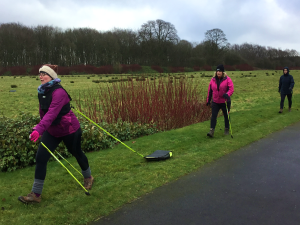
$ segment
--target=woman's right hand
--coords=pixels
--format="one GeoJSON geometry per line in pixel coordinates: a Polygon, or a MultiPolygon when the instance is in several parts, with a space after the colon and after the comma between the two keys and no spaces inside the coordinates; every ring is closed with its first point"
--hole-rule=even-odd
{"type": "Polygon", "coordinates": [[[34,142],[36,142],[40,136],[40,135],[35,129],[30,135],[30,140],[34,142]]]}

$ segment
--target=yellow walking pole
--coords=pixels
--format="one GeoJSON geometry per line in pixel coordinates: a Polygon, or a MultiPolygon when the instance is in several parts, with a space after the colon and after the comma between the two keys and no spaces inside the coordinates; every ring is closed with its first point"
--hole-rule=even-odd
{"type": "Polygon", "coordinates": [[[86,189],[74,176],[60,161],[49,149],[45,146],[43,142],[41,142],[42,146],[47,149],[50,154],[65,168],[68,172],[79,184],[85,191],[86,196],[87,195],[91,195],[90,194],[86,189]]]}
{"type": "Polygon", "coordinates": [[[87,120],[91,122],[107,134],[119,142],[132,151],[140,156],[144,158],[144,156],[143,155],[139,153],[134,150],[118,139],[112,135],[104,129],[101,127],[96,123],[82,113],[74,108],[75,107],[71,107],[82,116],[87,119],[87,120]]]}
{"type": "Polygon", "coordinates": [[[227,105],[227,101],[225,101],[227,113],[228,116],[229,126],[231,134],[231,138],[233,138],[231,124],[229,114],[227,105]]]}
{"type": "Polygon", "coordinates": [[[57,151],[55,150],[56,153],[63,159],[75,170],[82,176],[83,176],[82,173],[81,173],[71,164],[57,151]]]}

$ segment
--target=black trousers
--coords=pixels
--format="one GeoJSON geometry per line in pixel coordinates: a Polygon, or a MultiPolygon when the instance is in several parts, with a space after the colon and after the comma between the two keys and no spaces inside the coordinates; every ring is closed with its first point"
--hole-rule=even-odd
{"type": "MultiPolygon", "coordinates": [[[[76,158],[78,163],[83,171],[88,170],[89,166],[87,158],[81,149],[81,138],[82,132],[80,127],[75,133],[62,137],[58,138],[54,137],[51,135],[46,131],[44,133],[41,139],[41,140],[48,148],[53,153],[61,141],[63,141],[67,148],[70,153],[76,158]]],[[[35,179],[45,180],[47,167],[47,163],[51,156],[51,155],[40,143],[36,156],[36,157],[35,179]]]]}
{"type": "MultiPolygon", "coordinates": [[[[229,128],[229,122],[226,107],[225,103],[215,103],[213,101],[211,106],[212,108],[211,126],[211,128],[215,129],[217,121],[217,117],[220,109],[222,110],[224,116],[225,124],[225,128],[229,128]]],[[[228,112],[230,112],[230,110],[231,102],[227,102],[228,112]]]]}
{"type": "Polygon", "coordinates": [[[281,96],[280,109],[283,109],[285,98],[287,96],[289,104],[289,108],[291,108],[292,104],[292,94],[281,94],[281,96]]]}

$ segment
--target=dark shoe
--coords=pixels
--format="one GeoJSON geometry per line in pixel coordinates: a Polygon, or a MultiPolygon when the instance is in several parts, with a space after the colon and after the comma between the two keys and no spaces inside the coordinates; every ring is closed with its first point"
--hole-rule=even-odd
{"type": "Polygon", "coordinates": [[[229,135],[229,128],[225,128],[224,133],[224,135],[229,135]]]}
{"type": "Polygon", "coordinates": [[[283,109],[281,109],[280,108],[279,113],[282,113],[283,111],[283,109]]]}
{"type": "Polygon", "coordinates": [[[35,193],[32,192],[26,196],[20,196],[19,195],[18,200],[26,204],[31,203],[40,203],[41,201],[41,196],[37,197],[35,194],[35,193]]]}
{"type": "Polygon", "coordinates": [[[85,189],[90,190],[92,187],[94,180],[93,176],[89,177],[91,178],[84,178],[84,185],[85,189]]]}
{"type": "Polygon", "coordinates": [[[291,108],[289,108],[289,112],[291,112],[291,108]]]}
{"type": "Polygon", "coordinates": [[[208,135],[206,136],[213,137],[214,135],[214,129],[212,128],[210,128],[210,132],[206,134],[208,135]]]}

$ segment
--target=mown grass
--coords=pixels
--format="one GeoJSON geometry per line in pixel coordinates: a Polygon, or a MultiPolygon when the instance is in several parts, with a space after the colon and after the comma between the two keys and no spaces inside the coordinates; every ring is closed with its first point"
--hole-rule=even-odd
{"type": "MultiPolygon", "coordinates": [[[[249,108],[251,108],[258,103],[272,101],[279,96],[278,91],[278,82],[279,78],[282,74],[282,71],[264,71],[228,71],[227,73],[233,80],[235,87],[235,92],[232,98],[233,102],[232,109],[232,113],[236,110],[243,110],[249,108]],[[255,77],[247,77],[241,78],[241,74],[246,75],[250,75],[250,73],[257,76],[255,77]],[[267,72],[270,76],[265,76],[267,72]]],[[[37,87],[40,85],[40,81],[33,78],[16,76],[16,78],[12,77],[4,77],[0,79],[0,114],[2,113],[6,116],[13,117],[17,117],[20,111],[23,111],[37,115],[38,113],[37,87]],[[11,85],[17,85],[17,88],[11,88],[11,85]],[[8,92],[11,90],[16,90],[16,92],[8,92]]],[[[60,77],[62,81],[62,84],[69,93],[74,96],[81,90],[89,88],[96,88],[100,86],[106,86],[106,83],[93,83],[92,80],[98,80],[99,76],[92,77],[88,80],[86,75],[82,75],[78,76],[68,76],[60,77]],[[70,81],[74,81],[74,83],[70,83],[70,81]]],[[[189,76],[193,74],[195,83],[204,84],[204,86],[200,86],[206,97],[207,87],[211,77],[201,77],[200,73],[204,73],[207,75],[212,75],[213,71],[208,71],[204,72],[197,72],[183,73],[189,76]]],[[[290,71],[296,80],[300,75],[300,71],[290,71]]],[[[300,92],[297,88],[293,91],[296,95],[300,92]]],[[[103,80],[112,79],[110,77],[103,76],[103,80]]],[[[156,74],[148,74],[152,76],[156,74]]],[[[113,76],[117,77],[118,75],[113,76]]]]}
{"type": "MultiPolygon", "coordinates": [[[[120,145],[115,146],[115,148],[87,154],[95,181],[90,197],[86,196],[80,187],[57,162],[48,163],[48,169],[41,203],[33,205],[24,205],[17,201],[17,196],[30,193],[34,175],[34,167],[27,168],[9,173],[0,173],[0,224],[84,224],[106,215],[126,204],[158,187],[174,180],[241,147],[259,139],[273,132],[300,120],[299,107],[300,109],[300,95],[297,89],[297,82],[299,75],[291,72],[294,76],[296,83],[293,99],[293,111],[289,113],[286,108],[283,114],[278,114],[280,98],[277,91],[279,75],[266,76],[264,71],[260,74],[255,71],[258,77],[243,78],[239,75],[228,73],[233,79],[236,91],[232,99],[233,103],[233,109],[231,114],[233,134],[233,140],[228,136],[223,136],[223,127],[224,122],[222,116],[218,120],[218,125],[213,139],[206,138],[206,134],[209,129],[209,121],[174,130],[168,131],[126,142],[129,146],[145,155],[149,154],[158,149],[165,150],[172,150],[174,157],[166,161],[156,162],[147,162],[142,158],[120,145]]],[[[76,87],[71,87],[66,78],[63,82],[67,84],[66,88],[75,91],[76,87]]],[[[74,165],[79,168],[74,158],[70,158],[69,161],[74,165]]],[[[199,78],[198,79],[205,79],[208,84],[210,78],[199,78]]],[[[0,92],[1,99],[4,92],[0,92]]],[[[18,97],[22,99],[22,94],[18,97]]],[[[79,178],[74,171],[75,176],[79,178]]]]}
{"type": "MultiPolygon", "coordinates": [[[[35,115],[38,115],[37,87],[41,84],[40,80],[36,80],[36,78],[25,77],[17,76],[16,78],[12,77],[4,77],[0,79],[0,106],[1,104],[0,112],[9,117],[17,117],[20,111],[31,113],[35,115]],[[11,85],[17,85],[17,88],[11,88],[11,85]],[[16,90],[16,92],[10,92],[10,90],[16,90]]],[[[88,80],[86,75],[82,75],[80,76],[65,76],[60,78],[64,87],[69,93],[71,95],[78,93],[78,91],[83,90],[87,88],[96,88],[100,85],[91,81],[99,78],[97,77],[92,77],[88,80]],[[74,81],[74,83],[70,83],[70,81],[74,81]]],[[[103,80],[104,79],[110,79],[104,76],[103,80]]]]}

